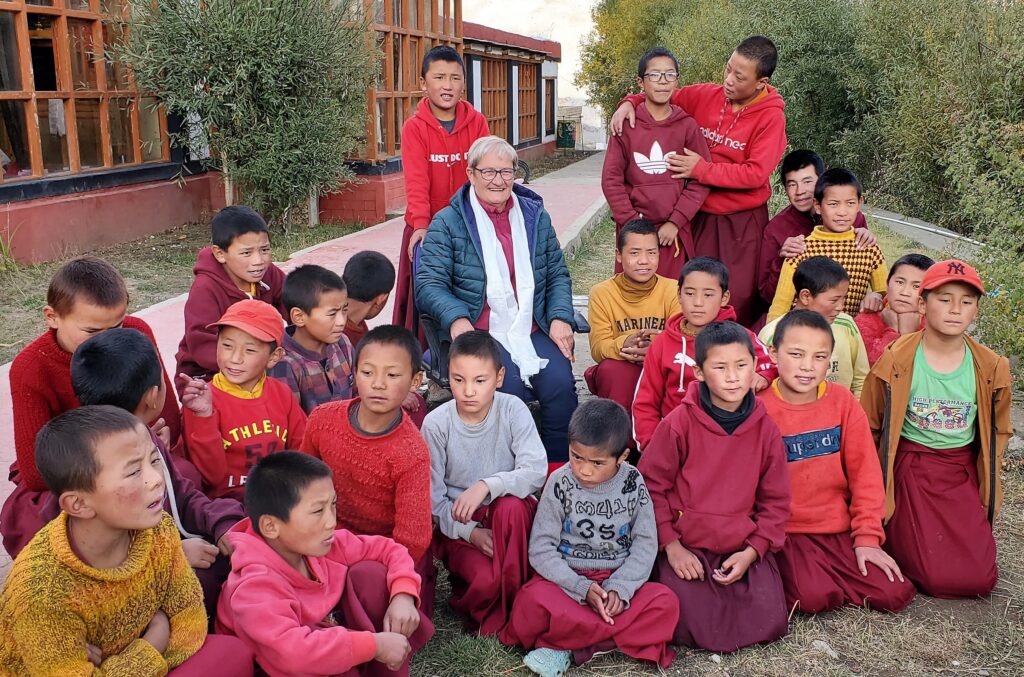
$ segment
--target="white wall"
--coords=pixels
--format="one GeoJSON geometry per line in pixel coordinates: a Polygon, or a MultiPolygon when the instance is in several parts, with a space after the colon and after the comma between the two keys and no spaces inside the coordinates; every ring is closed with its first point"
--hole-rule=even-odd
{"type": "Polygon", "coordinates": [[[471,93],[471,101],[475,109],[482,113],[482,63],[477,59],[472,60],[472,68],[473,90],[471,93]]]}

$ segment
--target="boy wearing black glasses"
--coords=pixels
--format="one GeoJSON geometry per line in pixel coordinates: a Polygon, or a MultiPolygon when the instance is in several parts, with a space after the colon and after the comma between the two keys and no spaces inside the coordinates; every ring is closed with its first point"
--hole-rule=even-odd
{"type": "MultiPolygon", "coordinates": [[[[708,147],[695,120],[681,108],[670,103],[678,78],[678,62],[670,51],[660,46],[647,51],[639,61],[637,82],[646,99],[636,109],[636,127],[626,127],[621,135],[611,137],[602,174],[602,188],[616,224],[616,235],[624,224],[636,218],[643,218],[656,224],[661,248],[657,273],[675,280],[686,261],[695,255],[690,223],[703,203],[710,189],[694,180],[676,181],[668,170],[668,158],[689,148],[697,152],[706,160],[711,160],[708,147]]],[[[622,272],[621,265],[616,263],[615,273],[622,272]]]]}

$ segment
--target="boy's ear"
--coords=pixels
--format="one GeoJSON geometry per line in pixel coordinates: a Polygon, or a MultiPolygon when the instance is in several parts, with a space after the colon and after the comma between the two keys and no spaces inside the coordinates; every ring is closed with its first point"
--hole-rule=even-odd
{"type": "Polygon", "coordinates": [[[381,312],[386,304],[390,295],[390,291],[386,293],[383,293],[374,298],[372,302],[372,308],[370,317],[374,317],[381,312]]]}
{"type": "Polygon", "coordinates": [[[805,307],[810,305],[814,297],[810,290],[806,289],[803,289],[798,292],[797,297],[798,302],[805,307]]]}
{"type": "Polygon", "coordinates": [[[47,304],[43,309],[43,316],[49,328],[56,330],[57,328],[57,323],[59,316],[53,307],[47,304]]]}
{"type": "Polygon", "coordinates": [[[503,382],[505,377],[506,371],[504,366],[499,368],[497,376],[497,388],[501,388],[503,386],[503,382]]]}
{"type": "Polygon", "coordinates": [[[813,208],[812,206],[813,213],[820,216],[821,214],[821,206],[820,202],[815,199],[813,202],[813,208]]]}
{"type": "Polygon", "coordinates": [[[701,382],[705,381],[705,379],[702,370],[698,365],[693,365],[693,370],[695,377],[701,382]]]}
{"type": "Polygon", "coordinates": [[[424,372],[421,370],[414,374],[409,392],[413,392],[419,389],[422,384],[424,376],[424,372]]]}
{"type": "Polygon", "coordinates": [[[275,539],[279,537],[280,533],[280,520],[272,515],[264,514],[259,518],[258,522],[259,532],[264,538],[275,539]]]}
{"type": "Polygon", "coordinates": [[[284,352],[282,346],[277,346],[271,353],[267,363],[266,370],[268,370],[272,368],[280,361],[283,356],[284,352]]]}
{"type": "Polygon", "coordinates": [[[301,308],[294,307],[289,310],[289,320],[291,324],[297,327],[301,327],[304,326],[307,320],[308,316],[301,308]]]}
{"type": "Polygon", "coordinates": [[[622,255],[621,251],[617,248],[616,247],[615,254],[615,262],[621,265],[622,261],[622,255]]]}
{"type": "Polygon", "coordinates": [[[767,346],[768,353],[773,363],[778,364],[778,358],[777,360],[778,353],[777,349],[774,344],[774,338],[773,336],[772,344],[767,346]]]}
{"type": "Polygon", "coordinates": [[[418,80],[420,90],[424,91],[425,93],[427,86],[427,84],[425,78],[421,75],[418,80]]]}
{"type": "Polygon", "coordinates": [[[211,246],[211,251],[214,257],[218,262],[222,264],[226,263],[227,252],[215,244],[211,246]]]}
{"type": "Polygon", "coordinates": [[[159,400],[162,384],[160,385],[155,385],[146,390],[135,410],[134,414],[141,419],[146,420],[140,415],[156,408],[156,404],[159,400]]]}
{"type": "Polygon", "coordinates": [[[59,507],[70,516],[82,519],[91,519],[95,517],[96,513],[89,503],[87,495],[83,492],[77,491],[66,491],[59,496],[58,501],[59,507]]]}
{"type": "Polygon", "coordinates": [[[730,292],[728,290],[723,293],[723,295],[721,305],[723,307],[729,304],[729,303],[731,296],[730,292]]]}

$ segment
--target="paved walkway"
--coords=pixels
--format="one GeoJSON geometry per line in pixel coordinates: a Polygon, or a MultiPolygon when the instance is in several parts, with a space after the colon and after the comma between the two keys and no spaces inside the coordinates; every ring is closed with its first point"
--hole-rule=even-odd
{"type": "MultiPolygon", "coordinates": [[[[603,216],[607,206],[600,187],[600,175],[604,157],[602,153],[536,179],[528,186],[542,196],[562,246],[569,251],[574,250],[583,234],[603,216]]],[[[303,264],[316,263],[341,274],[349,258],[358,251],[375,250],[384,253],[397,265],[402,232],[404,223],[400,217],[361,231],[296,252],[280,265],[286,271],[303,264]]],[[[177,346],[184,332],[183,308],[187,295],[183,294],[142,310],[133,314],[149,323],[156,336],[159,350],[166,367],[173,368],[177,346]]],[[[14,488],[6,479],[6,469],[15,458],[8,363],[0,367],[0,479],[0,505],[14,488]]],[[[392,311],[390,302],[374,324],[390,321],[392,311]]],[[[0,567],[5,568],[8,558],[0,548],[0,567]]]]}

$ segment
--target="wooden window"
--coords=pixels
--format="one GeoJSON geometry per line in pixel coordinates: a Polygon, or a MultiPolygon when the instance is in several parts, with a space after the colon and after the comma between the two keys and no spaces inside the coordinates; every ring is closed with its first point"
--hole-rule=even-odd
{"type": "Polygon", "coordinates": [[[549,136],[555,134],[556,128],[556,112],[557,108],[555,78],[547,78],[544,80],[545,94],[545,135],[549,136]]]}
{"type": "Polygon", "coordinates": [[[518,106],[519,140],[521,142],[537,139],[540,135],[538,108],[539,65],[533,64],[519,64],[518,69],[518,106]]]}
{"type": "Polygon", "coordinates": [[[413,115],[423,94],[419,86],[420,70],[423,56],[432,47],[443,44],[452,46],[461,52],[461,20],[456,23],[453,18],[462,0],[360,0],[364,9],[371,18],[381,56],[380,74],[369,94],[368,108],[370,116],[367,132],[367,144],[363,160],[382,160],[399,154],[401,149],[401,130],[403,123],[413,115]],[[443,21],[435,16],[444,10],[443,21]],[[446,22],[449,16],[453,16],[451,23],[446,22]]]}
{"type": "Polygon", "coordinates": [[[122,39],[125,0],[0,0],[0,160],[3,168],[0,181],[8,181],[168,160],[169,152],[166,117],[155,98],[141,96],[125,67],[103,58],[104,48],[122,39]]]}
{"type": "Polygon", "coordinates": [[[491,59],[482,59],[481,64],[481,78],[482,112],[486,118],[492,134],[508,139],[508,62],[491,59]]]}

